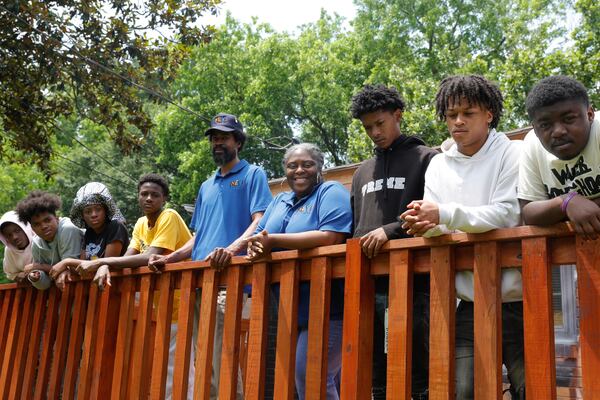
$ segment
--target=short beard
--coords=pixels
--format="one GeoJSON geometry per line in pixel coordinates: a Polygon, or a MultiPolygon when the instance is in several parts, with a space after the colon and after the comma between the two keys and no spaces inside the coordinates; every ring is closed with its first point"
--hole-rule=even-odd
{"type": "Polygon", "coordinates": [[[218,166],[222,166],[233,160],[236,156],[235,152],[231,152],[226,149],[227,148],[221,147],[220,149],[224,152],[221,154],[216,154],[213,148],[212,152],[212,156],[214,161],[218,166]]]}

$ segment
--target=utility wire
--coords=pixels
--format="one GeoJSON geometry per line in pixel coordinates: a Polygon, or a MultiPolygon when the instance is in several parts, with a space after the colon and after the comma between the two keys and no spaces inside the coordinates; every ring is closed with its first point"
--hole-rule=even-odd
{"type": "MultiPolygon", "coordinates": [[[[210,123],[212,119],[178,103],[155,90],[135,82],[129,78],[111,68],[92,59],[84,55],[78,50],[76,41],[67,33],[63,32],[64,36],[71,42],[72,46],[66,49],[73,52],[76,56],[82,59],[86,62],[120,78],[133,86],[146,92],[169,103],[183,111],[193,115],[205,121],[210,123]]],[[[4,6],[0,4],[0,8],[44,37],[57,43],[63,48],[66,44],[52,37],[47,33],[37,28],[27,21],[4,6]]],[[[299,140],[295,138],[290,139],[290,143],[282,146],[271,142],[267,139],[263,139],[257,136],[247,135],[249,139],[257,139],[263,143],[268,150],[273,150],[284,151],[299,140]]]]}

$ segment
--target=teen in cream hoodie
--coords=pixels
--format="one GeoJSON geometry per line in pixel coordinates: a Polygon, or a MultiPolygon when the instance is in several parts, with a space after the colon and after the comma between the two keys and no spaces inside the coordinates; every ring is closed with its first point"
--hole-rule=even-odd
{"type": "MultiPolygon", "coordinates": [[[[482,233],[498,228],[514,227],[520,224],[520,210],[517,198],[517,187],[521,141],[512,141],[504,134],[491,129],[482,148],[470,157],[459,152],[453,139],[447,139],[441,146],[442,152],[433,158],[425,174],[424,199],[437,203],[439,207],[439,225],[427,231],[423,236],[430,237],[453,232],[482,233]]],[[[516,268],[502,269],[502,302],[522,301],[522,283],[520,270],[516,268]]],[[[467,301],[474,301],[473,271],[460,271],[455,274],[457,297],[467,301]]]]}

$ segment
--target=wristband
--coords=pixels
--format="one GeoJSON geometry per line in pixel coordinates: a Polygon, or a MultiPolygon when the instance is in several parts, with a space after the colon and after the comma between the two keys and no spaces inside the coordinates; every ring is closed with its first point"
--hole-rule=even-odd
{"type": "Polygon", "coordinates": [[[566,212],[569,202],[579,193],[576,191],[572,191],[568,193],[568,194],[563,200],[562,204],[561,205],[561,211],[566,214],[566,212]]]}

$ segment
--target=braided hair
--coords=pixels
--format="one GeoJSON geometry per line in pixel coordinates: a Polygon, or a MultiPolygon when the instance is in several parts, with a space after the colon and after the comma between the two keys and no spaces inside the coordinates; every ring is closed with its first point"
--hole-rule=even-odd
{"type": "Polygon", "coordinates": [[[492,113],[493,118],[490,124],[490,128],[496,128],[503,113],[503,97],[497,85],[480,75],[453,75],[442,80],[435,100],[436,114],[441,121],[445,120],[448,107],[454,104],[458,104],[461,100],[466,99],[470,106],[477,105],[488,110],[492,113]]]}

